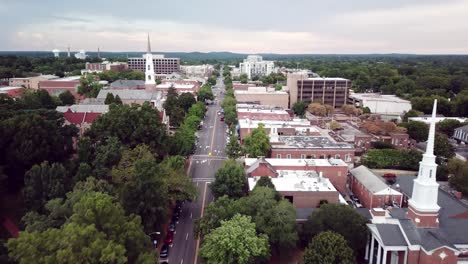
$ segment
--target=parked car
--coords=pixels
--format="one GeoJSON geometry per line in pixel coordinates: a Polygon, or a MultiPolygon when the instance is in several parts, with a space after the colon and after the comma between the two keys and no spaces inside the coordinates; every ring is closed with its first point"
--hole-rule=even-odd
{"type": "Polygon", "coordinates": [[[160,257],[163,258],[167,258],[169,254],[169,244],[164,244],[161,249],[160,253],[160,257]]]}
{"type": "Polygon", "coordinates": [[[385,178],[396,178],[396,174],[392,173],[387,173],[382,176],[385,178]]]}
{"type": "Polygon", "coordinates": [[[393,173],[387,173],[382,176],[386,179],[387,184],[391,185],[395,184],[396,180],[396,175],[393,173]]]}
{"type": "Polygon", "coordinates": [[[360,201],[360,200],[356,198],[356,201],[355,199],[354,203],[357,209],[358,208],[362,208],[363,206],[360,201]]]}
{"type": "Polygon", "coordinates": [[[171,222],[169,225],[168,230],[170,232],[175,232],[175,226],[176,228],[175,222],[171,222]]]}
{"type": "Polygon", "coordinates": [[[173,237],[174,233],[172,232],[167,232],[165,239],[164,238],[164,243],[168,244],[172,244],[173,240],[173,237]]]}
{"type": "Polygon", "coordinates": [[[220,119],[220,121],[224,121],[224,117],[223,115],[220,119]]]}

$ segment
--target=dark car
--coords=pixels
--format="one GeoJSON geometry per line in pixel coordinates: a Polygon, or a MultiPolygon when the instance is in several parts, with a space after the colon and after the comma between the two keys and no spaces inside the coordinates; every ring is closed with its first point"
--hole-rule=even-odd
{"type": "Polygon", "coordinates": [[[168,231],[171,232],[175,232],[175,226],[176,228],[175,223],[176,222],[172,222],[169,224],[168,231]]]}
{"type": "Polygon", "coordinates": [[[164,244],[161,249],[160,253],[160,257],[163,258],[167,258],[169,254],[169,244],[164,244]]]}
{"type": "Polygon", "coordinates": [[[180,213],[177,211],[175,211],[172,216],[172,222],[176,222],[178,221],[180,217],[180,213]]]}

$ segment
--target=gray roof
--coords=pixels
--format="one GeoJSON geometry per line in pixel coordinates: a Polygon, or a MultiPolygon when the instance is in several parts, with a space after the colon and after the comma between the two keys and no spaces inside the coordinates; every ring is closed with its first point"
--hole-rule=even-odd
{"type": "Polygon", "coordinates": [[[383,242],[385,246],[407,246],[407,244],[403,235],[398,225],[392,224],[377,224],[375,225],[383,242]]]}
{"type": "Polygon", "coordinates": [[[376,175],[365,166],[362,165],[360,166],[350,170],[350,173],[361,183],[365,186],[365,188],[374,193],[381,191],[389,187],[386,183],[385,183],[376,175]]]}
{"type": "Polygon", "coordinates": [[[460,130],[464,132],[467,132],[468,134],[468,125],[467,125],[454,129],[456,130],[460,130]]]}
{"type": "Polygon", "coordinates": [[[119,80],[112,82],[110,85],[111,89],[123,89],[134,88],[138,86],[143,86],[145,85],[145,81],[139,80],[119,80]]]}
{"type": "Polygon", "coordinates": [[[322,136],[279,136],[278,141],[285,144],[274,144],[270,147],[279,149],[290,148],[297,148],[318,149],[352,149],[355,147],[350,144],[342,142],[337,142],[328,137],[322,136]]]}
{"type": "Polygon", "coordinates": [[[81,105],[61,106],[56,107],[56,111],[64,113],[70,110],[73,112],[85,112],[90,113],[88,112],[97,113],[105,113],[109,111],[109,105],[93,104],[79,104],[81,105]]]}
{"type": "Polygon", "coordinates": [[[139,90],[135,89],[101,89],[97,97],[97,99],[105,99],[108,93],[112,93],[115,96],[119,95],[118,96],[123,100],[144,100],[146,101],[157,100],[160,93],[161,92],[156,92],[148,91],[143,89],[139,90]]]}
{"type": "MultiPolygon", "coordinates": [[[[452,244],[468,244],[468,222],[468,218],[464,217],[454,217],[460,214],[468,211],[468,207],[448,193],[439,188],[438,197],[438,205],[440,206],[439,215],[439,229],[452,244]]],[[[411,197],[413,185],[413,180],[417,177],[413,176],[401,176],[397,178],[397,182],[400,186],[401,191],[405,193],[409,197],[411,197]]]]}
{"type": "Polygon", "coordinates": [[[372,219],[372,216],[369,210],[370,209],[368,209],[364,207],[360,208],[355,208],[355,211],[364,217],[368,220],[372,219]]]}

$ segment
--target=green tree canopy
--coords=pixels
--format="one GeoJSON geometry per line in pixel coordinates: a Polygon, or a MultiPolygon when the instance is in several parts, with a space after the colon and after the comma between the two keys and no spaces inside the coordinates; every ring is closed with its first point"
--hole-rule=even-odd
{"type": "Polygon", "coordinates": [[[75,98],[71,92],[67,90],[68,91],[62,92],[59,96],[59,98],[62,104],[65,105],[73,105],[75,102],[75,98]]]}
{"type": "Polygon", "coordinates": [[[428,137],[429,127],[425,123],[416,121],[409,121],[411,122],[404,123],[400,123],[399,126],[407,128],[407,132],[410,137],[418,142],[422,142],[427,141],[428,137]]]}
{"type": "Polygon", "coordinates": [[[437,129],[439,132],[444,134],[449,137],[452,137],[456,128],[463,126],[463,122],[462,124],[460,121],[453,119],[446,119],[438,123],[437,124],[437,129]]]}
{"type": "Polygon", "coordinates": [[[215,180],[210,186],[212,192],[215,197],[220,197],[224,195],[227,195],[232,198],[237,198],[241,197],[245,195],[246,182],[246,178],[244,169],[242,165],[237,163],[232,160],[226,160],[221,167],[215,174],[215,180]]]}
{"type": "Polygon", "coordinates": [[[236,159],[243,155],[243,150],[241,146],[238,141],[237,136],[233,135],[229,138],[229,142],[227,144],[226,148],[226,152],[227,156],[231,159],[236,159]]]}
{"type": "Polygon", "coordinates": [[[352,249],[348,246],[346,240],[340,234],[330,231],[325,231],[317,235],[313,238],[304,252],[303,261],[304,264],[327,264],[331,263],[342,264],[351,264],[355,262],[352,249]]]}
{"type": "Polygon", "coordinates": [[[332,231],[341,235],[346,239],[348,246],[352,248],[356,255],[360,255],[365,247],[365,243],[361,243],[367,239],[368,231],[366,224],[367,220],[352,208],[346,205],[332,204],[324,204],[311,215],[303,226],[301,233],[301,240],[307,245],[313,237],[324,231],[332,231]]]}
{"type": "Polygon", "coordinates": [[[295,103],[294,104],[292,109],[296,115],[301,117],[304,116],[307,106],[303,101],[299,101],[295,103]]]}
{"type": "Polygon", "coordinates": [[[266,235],[256,235],[255,224],[251,222],[251,218],[248,216],[243,216],[238,214],[228,221],[221,221],[221,226],[210,233],[205,238],[200,251],[200,255],[204,260],[207,263],[245,264],[250,263],[256,258],[263,257],[268,257],[269,253],[268,239],[266,235]]]}
{"type": "Polygon", "coordinates": [[[187,113],[191,106],[196,103],[195,97],[194,97],[192,93],[183,93],[179,96],[178,101],[178,105],[183,109],[185,113],[187,113]]]}
{"type": "Polygon", "coordinates": [[[267,155],[270,150],[270,144],[268,136],[265,131],[264,129],[264,125],[263,124],[259,124],[259,126],[251,131],[250,135],[245,138],[243,143],[244,145],[245,152],[249,157],[254,158],[261,156],[267,156],[267,155]]]}
{"type": "Polygon", "coordinates": [[[114,103],[115,99],[113,93],[109,92],[110,93],[107,93],[105,100],[105,102],[103,102],[107,105],[111,105],[110,104],[114,103]]]}

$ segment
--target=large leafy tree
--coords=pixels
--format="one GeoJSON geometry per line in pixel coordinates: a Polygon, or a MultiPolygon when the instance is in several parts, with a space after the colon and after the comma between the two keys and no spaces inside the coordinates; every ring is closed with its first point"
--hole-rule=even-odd
{"type": "Polygon", "coordinates": [[[407,128],[407,132],[410,137],[418,142],[422,142],[426,141],[428,137],[429,127],[425,123],[416,121],[409,121],[411,122],[403,123],[402,123],[398,125],[407,128]]]}
{"type": "Polygon", "coordinates": [[[267,155],[270,150],[270,144],[268,136],[265,131],[264,129],[264,125],[263,124],[259,124],[259,126],[251,131],[251,134],[245,138],[243,143],[244,145],[245,152],[249,157],[254,158],[261,156],[267,156],[267,155]]]}
{"type": "Polygon", "coordinates": [[[178,101],[178,105],[187,113],[189,109],[192,105],[196,103],[195,97],[194,97],[192,93],[183,93],[179,96],[178,101]]]}
{"type": "Polygon", "coordinates": [[[238,208],[236,200],[229,198],[226,194],[225,196],[220,197],[213,202],[209,204],[206,209],[203,217],[195,221],[195,225],[194,229],[195,235],[203,237],[208,234],[213,230],[221,226],[221,220],[228,220],[232,218],[235,214],[239,213],[239,208],[238,208]]]}
{"type": "Polygon", "coordinates": [[[462,124],[460,121],[453,119],[445,119],[437,124],[437,127],[438,131],[444,134],[449,137],[452,137],[456,128],[463,126],[463,122],[462,124]]]}
{"type": "Polygon", "coordinates": [[[110,111],[93,122],[91,129],[86,132],[93,142],[99,142],[111,136],[118,138],[123,144],[132,148],[140,144],[147,144],[153,151],[159,155],[164,155],[166,152],[165,140],[166,142],[166,134],[164,125],[161,123],[158,110],[151,107],[148,102],[141,105],[119,105],[115,107],[111,107],[110,111]]]}
{"type": "Polygon", "coordinates": [[[204,84],[197,93],[197,100],[200,102],[204,102],[207,100],[213,100],[214,98],[214,96],[210,85],[208,84],[204,84]]]}
{"type": "Polygon", "coordinates": [[[304,252],[303,261],[304,264],[321,264],[330,263],[351,264],[355,262],[352,249],[348,246],[346,241],[341,235],[331,231],[327,231],[319,234],[313,238],[304,252]]]}
{"type": "Polygon", "coordinates": [[[243,150],[237,138],[237,136],[233,135],[232,135],[229,140],[226,147],[226,153],[228,157],[232,159],[236,159],[243,155],[243,150]]]}
{"type": "Polygon", "coordinates": [[[452,175],[449,179],[449,183],[459,191],[463,193],[464,195],[468,195],[468,161],[463,162],[457,159],[453,159],[449,161],[448,166],[449,173],[452,175]]]}
{"type": "Polygon", "coordinates": [[[223,163],[221,168],[216,172],[215,176],[215,180],[210,186],[212,192],[215,197],[220,197],[224,195],[228,195],[229,197],[236,198],[242,197],[245,193],[246,180],[245,173],[243,166],[239,164],[232,160],[228,160],[223,163]]]}
{"type": "Polygon", "coordinates": [[[366,244],[361,242],[367,240],[368,230],[366,225],[367,220],[352,208],[346,205],[330,204],[323,204],[320,208],[313,213],[303,225],[301,235],[301,239],[304,244],[308,244],[313,237],[324,231],[332,231],[341,235],[346,239],[348,246],[352,248],[356,255],[361,254],[366,244]]]}
{"type": "Polygon", "coordinates": [[[304,116],[307,106],[303,101],[299,101],[295,103],[294,104],[292,109],[296,115],[301,117],[304,116]]]}
{"type": "Polygon", "coordinates": [[[54,114],[46,114],[42,115],[31,113],[26,114],[20,114],[10,118],[0,121],[0,150],[0,166],[4,166],[11,187],[17,187],[22,185],[24,172],[30,169],[32,165],[40,163],[45,160],[52,162],[59,162],[67,159],[70,152],[71,146],[68,145],[72,137],[77,135],[76,127],[72,126],[63,126],[63,119],[54,114]]]}
{"type": "Polygon", "coordinates": [[[65,105],[73,105],[75,102],[75,98],[71,92],[67,90],[68,91],[62,92],[59,96],[59,98],[62,104],[65,105]]]}
{"type": "Polygon", "coordinates": [[[434,146],[434,155],[435,155],[444,159],[449,159],[455,156],[455,149],[451,144],[449,141],[448,137],[445,135],[440,133],[436,133],[435,135],[434,146]]]}
{"type": "Polygon", "coordinates": [[[56,163],[50,164],[46,161],[38,165],[34,165],[25,175],[25,186],[23,190],[23,194],[25,202],[28,208],[34,210],[40,210],[47,201],[53,198],[64,196],[66,192],[66,187],[65,185],[68,179],[67,172],[61,164],[56,163]]]}
{"type": "Polygon", "coordinates": [[[250,263],[256,258],[264,257],[265,259],[269,254],[268,239],[266,235],[257,235],[255,228],[255,224],[251,222],[251,218],[248,216],[243,216],[238,214],[228,221],[221,221],[221,226],[210,233],[205,238],[200,251],[200,256],[204,259],[205,263],[245,264],[250,263]]]}
{"type": "Polygon", "coordinates": [[[139,263],[153,260],[156,256],[151,252],[149,239],[143,231],[139,217],[132,215],[127,216],[121,206],[109,195],[97,192],[86,192],[74,205],[72,214],[60,228],[49,228],[44,231],[27,232],[21,232],[19,237],[8,241],[7,246],[10,251],[10,257],[21,263],[46,263],[50,261],[57,263],[83,262],[90,263],[139,263]]]}

